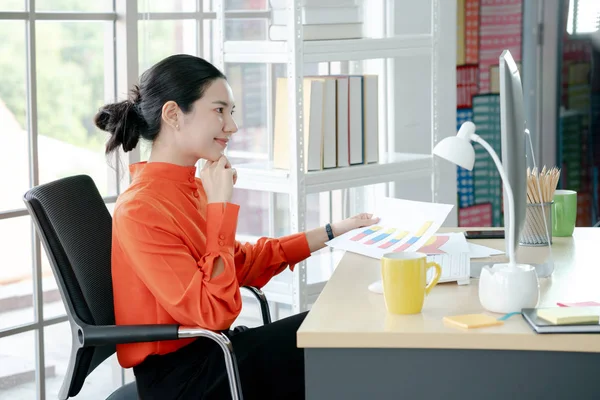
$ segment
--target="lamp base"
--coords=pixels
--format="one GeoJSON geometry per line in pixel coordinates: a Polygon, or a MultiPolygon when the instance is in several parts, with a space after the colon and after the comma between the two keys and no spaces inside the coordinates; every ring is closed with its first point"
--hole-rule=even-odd
{"type": "Polygon", "coordinates": [[[539,300],[539,283],[536,271],[532,265],[526,264],[515,264],[499,263],[492,266],[487,265],[483,267],[479,278],[479,297],[481,305],[490,312],[501,313],[519,312],[524,308],[535,308],[539,300]]]}
{"type": "Polygon", "coordinates": [[[554,270],[554,263],[552,259],[549,260],[543,263],[532,264],[534,267],[538,276],[538,278],[550,278],[554,270]]]}

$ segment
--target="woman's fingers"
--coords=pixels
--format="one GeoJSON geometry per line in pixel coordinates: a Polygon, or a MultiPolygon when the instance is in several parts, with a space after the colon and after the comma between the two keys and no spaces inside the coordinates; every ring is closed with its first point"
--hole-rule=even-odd
{"type": "Polygon", "coordinates": [[[229,161],[228,159],[227,161],[227,157],[223,156],[221,156],[217,162],[219,165],[220,166],[225,167],[229,161]]]}

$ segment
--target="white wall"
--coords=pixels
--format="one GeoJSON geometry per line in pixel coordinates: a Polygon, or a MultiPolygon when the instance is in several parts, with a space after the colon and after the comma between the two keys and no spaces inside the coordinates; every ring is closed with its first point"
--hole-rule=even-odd
{"type": "MultiPolygon", "coordinates": [[[[395,128],[395,151],[431,154],[433,146],[442,138],[456,134],[456,53],[457,5],[455,0],[393,0],[394,30],[395,35],[434,34],[435,54],[395,58],[394,63],[394,74],[395,106],[394,112],[395,128]],[[438,126],[436,138],[433,134],[433,102],[437,101],[438,126]],[[432,66],[437,76],[437,95],[433,98],[432,83],[432,66]],[[439,25],[433,26],[433,14],[438,16],[439,25]]],[[[420,180],[396,183],[396,196],[413,200],[432,201],[455,205],[454,211],[448,216],[445,226],[457,226],[456,189],[456,167],[443,160],[434,159],[434,169],[437,173],[431,182],[420,180]]]]}

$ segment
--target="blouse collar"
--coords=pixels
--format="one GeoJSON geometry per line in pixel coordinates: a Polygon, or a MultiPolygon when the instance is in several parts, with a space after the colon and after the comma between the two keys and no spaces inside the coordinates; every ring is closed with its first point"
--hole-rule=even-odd
{"type": "Polygon", "coordinates": [[[132,179],[149,178],[153,179],[156,178],[161,178],[179,182],[194,183],[195,181],[196,166],[182,166],[174,164],[161,162],[153,162],[149,163],[144,161],[132,164],[129,167],[130,172],[132,179]]]}

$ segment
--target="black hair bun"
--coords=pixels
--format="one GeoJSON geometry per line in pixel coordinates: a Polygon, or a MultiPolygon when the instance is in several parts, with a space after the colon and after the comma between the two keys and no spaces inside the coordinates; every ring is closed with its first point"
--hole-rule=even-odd
{"type": "Polygon", "coordinates": [[[114,103],[103,106],[96,115],[94,121],[96,126],[100,129],[112,134],[106,146],[106,151],[109,152],[122,145],[124,152],[132,151],[137,145],[142,132],[146,127],[146,123],[142,116],[138,113],[137,106],[132,102],[127,100],[118,103],[114,103]]]}

